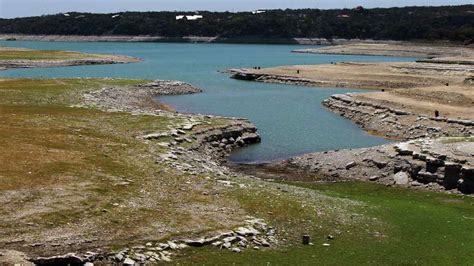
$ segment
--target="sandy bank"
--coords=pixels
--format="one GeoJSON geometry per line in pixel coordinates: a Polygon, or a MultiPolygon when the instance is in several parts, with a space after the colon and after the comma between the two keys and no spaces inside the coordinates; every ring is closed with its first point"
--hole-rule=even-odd
{"type": "Polygon", "coordinates": [[[287,66],[259,69],[233,69],[229,70],[233,78],[254,81],[279,83],[311,86],[320,87],[336,87],[370,89],[392,89],[437,86],[448,83],[453,84],[463,84],[468,75],[474,74],[474,67],[469,65],[447,64],[418,63],[414,62],[402,63],[356,63],[344,62],[327,65],[309,65],[287,66]]]}

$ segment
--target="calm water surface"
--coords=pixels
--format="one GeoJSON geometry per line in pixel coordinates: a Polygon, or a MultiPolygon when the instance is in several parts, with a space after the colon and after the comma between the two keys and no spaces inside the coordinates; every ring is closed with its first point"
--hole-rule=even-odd
{"type": "Polygon", "coordinates": [[[204,89],[204,93],[192,95],[163,97],[159,99],[173,106],[180,111],[249,118],[258,128],[263,140],[261,144],[238,150],[229,157],[235,162],[248,163],[263,162],[286,158],[304,153],[334,149],[366,147],[387,143],[387,140],[370,136],[351,122],[328,111],[321,105],[321,101],[335,93],[356,92],[362,90],[353,90],[329,88],[314,88],[286,85],[270,84],[233,80],[218,71],[233,68],[259,66],[264,67],[299,64],[320,64],[344,61],[410,61],[414,59],[393,57],[295,54],[289,51],[298,48],[306,48],[306,46],[274,45],[193,44],[131,43],[42,42],[4,42],[0,41],[0,45],[23,47],[37,49],[52,49],[71,50],[95,53],[110,53],[128,55],[143,58],[144,62],[132,64],[85,66],[36,69],[19,69],[0,72],[0,76],[15,77],[109,77],[182,80],[204,89]]]}

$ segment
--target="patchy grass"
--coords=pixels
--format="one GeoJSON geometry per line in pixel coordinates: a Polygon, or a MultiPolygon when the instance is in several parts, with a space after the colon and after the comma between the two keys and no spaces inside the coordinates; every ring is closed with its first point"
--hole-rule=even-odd
{"type": "MultiPolygon", "coordinates": [[[[327,219],[319,219],[313,214],[312,230],[307,227],[305,231],[311,234],[314,246],[304,246],[300,244],[300,233],[298,227],[304,224],[303,220],[291,227],[296,234],[286,247],[261,251],[248,250],[239,254],[228,252],[222,256],[222,252],[211,248],[191,251],[177,261],[181,264],[193,264],[220,265],[224,264],[255,265],[364,265],[368,264],[381,265],[471,265],[474,261],[474,255],[472,251],[474,247],[474,198],[465,196],[454,196],[438,193],[424,192],[401,188],[392,188],[388,189],[384,186],[366,183],[352,182],[351,183],[319,184],[291,183],[295,185],[310,189],[330,197],[356,201],[361,203],[352,214],[354,218],[363,215],[366,219],[362,222],[343,227],[336,222],[331,225],[327,219]],[[325,239],[328,234],[334,235],[334,240],[325,239]],[[339,233],[331,232],[330,227],[337,229],[339,233]],[[324,247],[322,243],[329,243],[330,247],[324,247]]],[[[290,215],[301,219],[300,208],[293,206],[287,206],[290,215]]]]}
{"type": "MultiPolygon", "coordinates": [[[[155,163],[155,157],[166,150],[155,143],[146,143],[136,137],[149,132],[166,131],[182,122],[180,118],[105,112],[96,109],[76,107],[83,92],[100,89],[105,86],[127,86],[145,82],[136,80],[90,79],[63,79],[45,80],[23,79],[2,79],[0,83],[0,171],[0,248],[7,242],[20,237],[32,242],[65,242],[75,238],[77,245],[81,245],[81,239],[97,239],[92,245],[122,245],[142,239],[158,239],[180,232],[209,229],[233,223],[225,216],[214,217],[207,212],[202,212],[203,207],[215,209],[226,206],[237,207],[231,199],[228,203],[217,198],[203,199],[201,186],[215,185],[202,177],[185,175],[166,166],[155,163]]],[[[30,252],[53,252],[33,249],[30,252]]],[[[20,244],[19,249],[29,249],[20,244]]],[[[81,247],[71,246],[73,250],[81,247]]]]}
{"type": "Polygon", "coordinates": [[[70,51],[50,50],[35,50],[20,48],[14,48],[0,47],[0,60],[63,60],[68,60],[91,59],[98,59],[111,56],[96,54],[89,54],[77,52],[70,51]]]}

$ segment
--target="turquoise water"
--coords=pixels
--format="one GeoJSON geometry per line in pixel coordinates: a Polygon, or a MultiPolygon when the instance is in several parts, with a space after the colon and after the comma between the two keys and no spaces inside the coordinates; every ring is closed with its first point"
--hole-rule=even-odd
{"type": "Polygon", "coordinates": [[[286,158],[304,153],[336,149],[365,147],[387,143],[387,140],[368,135],[353,123],[334,114],[323,107],[320,102],[332,94],[361,90],[353,90],[329,88],[316,88],[260,83],[234,80],[217,71],[232,68],[260,66],[265,67],[298,64],[319,64],[344,61],[409,61],[414,59],[393,57],[295,54],[289,51],[298,48],[307,48],[307,46],[275,45],[192,44],[152,43],[95,43],[73,42],[0,42],[0,45],[42,49],[52,49],[71,50],[95,53],[110,53],[128,55],[143,58],[143,62],[133,64],[84,66],[36,69],[20,69],[1,71],[0,75],[10,77],[109,77],[182,80],[204,89],[204,93],[192,95],[163,97],[159,99],[173,106],[180,111],[240,117],[247,117],[257,126],[262,137],[262,143],[238,150],[231,155],[230,159],[236,162],[245,163],[263,162],[286,158]]]}

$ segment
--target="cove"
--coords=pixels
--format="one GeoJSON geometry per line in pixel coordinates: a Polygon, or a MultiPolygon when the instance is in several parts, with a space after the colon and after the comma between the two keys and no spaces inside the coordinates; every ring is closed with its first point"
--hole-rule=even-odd
{"type": "Polygon", "coordinates": [[[242,81],[230,79],[228,75],[218,71],[233,68],[259,66],[266,67],[282,65],[309,64],[322,64],[345,61],[369,62],[388,61],[413,61],[413,58],[370,56],[294,54],[290,51],[297,48],[307,48],[311,46],[271,45],[157,43],[49,42],[10,42],[0,41],[0,46],[8,46],[50,50],[70,50],[93,53],[121,54],[143,58],[144,62],[121,65],[103,65],[34,69],[13,69],[0,72],[1,77],[24,77],[41,78],[64,77],[111,77],[122,78],[179,80],[188,82],[204,90],[201,94],[161,97],[157,99],[172,106],[178,111],[248,118],[256,125],[262,138],[262,143],[235,151],[228,159],[238,163],[261,163],[306,153],[337,149],[367,147],[387,143],[388,140],[369,135],[353,123],[334,114],[323,107],[320,102],[335,93],[362,92],[358,90],[327,88],[318,88],[242,81]]]}

